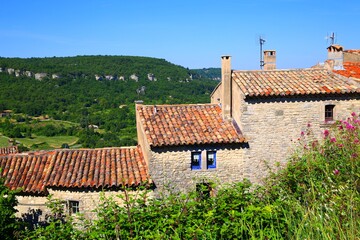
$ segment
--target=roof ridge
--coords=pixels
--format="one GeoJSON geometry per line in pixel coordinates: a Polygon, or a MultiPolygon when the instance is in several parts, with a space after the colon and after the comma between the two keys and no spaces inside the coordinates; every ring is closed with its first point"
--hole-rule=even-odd
{"type": "Polygon", "coordinates": [[[327,69],[321,68],[295,68],[293,69],[280,69],[264,70],[233,70],[233,72],[249,72],[253,73],[262,72],[274,72],[291,71],[328,71],[327,69]]]}
{"type": "Polygon", "coordinates": [[[141,105],[139,106],[148,107],[154,107],[152,106],[161,107],[171,107],[192,106],[214,106],[219,104],[209,103],[199,103],[195,104],[191,103],[193,104],[161,104],[157,105],[159,104],[147,105],[141,105]]]}

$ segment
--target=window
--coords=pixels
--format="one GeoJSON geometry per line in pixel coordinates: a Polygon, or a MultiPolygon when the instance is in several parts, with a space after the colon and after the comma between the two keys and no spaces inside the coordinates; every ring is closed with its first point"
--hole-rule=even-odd
{"type": "Polygon", "coordinates": [[[207,166],[208,170],[210,168],[216,168],[216,151],[207,151],[207,166]]]}
{"type": "Polygon", "coordinates": [[[334,119],[334,109],[335,105],[325,105],[325,122],[333,121],[334,119]]]}
{"type": "Polygon", "coordinates": [[[192,152],[191,157],[191,169],[194,170],[201,169],[201,152],[192,152]]]}
{"type": "Polygon", "coordinates": [[[79,209],[80,211],[79,205],[79,201],[73,201],[69,200],[68,203],[68,211],[70,215],[73,214],[79,213],[80,212],[79,209]]]}

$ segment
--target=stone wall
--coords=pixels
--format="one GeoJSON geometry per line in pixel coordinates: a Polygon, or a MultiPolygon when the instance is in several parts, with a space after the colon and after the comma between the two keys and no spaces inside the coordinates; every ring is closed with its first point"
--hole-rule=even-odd
{"type": "MultiPolygon", "coordinates": [[[[49,194],[53,195],[52,199],[59,199],[65,201],[79,201],[79,210],[81,214],[88,219],[93,219],[97,215],[92,211],[99,206],[102,191],[76,190],[54,189],[49,189],[49,194]]],[[[18,204],[16,208],[18,210],[17,217],[24,217],[24,214],[31,214],[33,219],[35,214],[38,222],[45,220],[45,215],[50,213],[50,210],[46,207],[47,197],[45,196],[17,196],[18,204]]],[[[125,202],[117,195],[123,195],[124,197],[124,192],[119,190],[120,191],[104,191],[103,193],[106,198],[112,197],[118,204],[122,205],[125,202]]],[[[130,191],[130,195],[136,197],[140,196],[144,192],[138,191],[130,191]]],[[[152,197],[152,193],[148,193],[148,197],[152,197]]]]}
{"type": "Polygon", "coordinates": [[[321,139],[323,131],[331,125],[325,123],[325,105],[335,105],[334,112],[334,119],[337,120],[345,119],[350,116],[352,112],[360,113],[360,96],[312,97],[289,98],[281,98],[269,100],[259,99],[255,99],[243,101],[234,106],[233,112],[233,116],[239,125],[245,137],[249,143],[249,151],[247,151],[244,161],[244,177],[249,179],[253,182],[260,182],[268,171],[267,164],[272,168],[276,162],[285,163],[294,150],[297,145],[298,139],[302,131],[306,131],[309,123],[315,138],[321,139]]]}
{"type": "Polygon", "coordinates": [[[225,146],[227,145],[206,146],[191,146],[175,147],[163,149],[152,149],[149,170],[156,187],[156,195],[168,190],[186,192],[196,189],[196,183],[203,183],[201,182],[220,184],[235,182],[243,179],[243,155],[247,150],[246,145],[241,144],[225,146]],[[198,170],[192,170],[191,165],[191,153],[201,151],[202,168],[198,170]],[[206,164],[206,151],[216,151],[216,168],[212,169],[207,169],[206,164]]]}
{"type": "Polygon", "coordinates": [[[344,52],[344,62],[353,62],[360,63],[360,54],[359,52],[355,53],[349,52],[344,52]]]}

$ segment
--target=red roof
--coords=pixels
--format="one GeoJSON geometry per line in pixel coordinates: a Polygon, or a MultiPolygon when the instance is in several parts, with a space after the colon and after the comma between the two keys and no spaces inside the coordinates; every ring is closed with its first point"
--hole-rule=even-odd
{"type": "Polygon", "coordinates": [[[296,69],[294,70],[279,70],[257,71],[233,71],[232,77],[240,88],[245,96],[282,96],[299,95],[322,94],[349,93],[360,92],[360,87],[353,83],[324,69],[296,69]]]}
{"type": "Polygon", "coordinates": [[[221,113],[221,109],[218,105],[212,104],[195,104],[193,105],[158,105],[154,106],[144,105],[138,105],[137,108],[142,126],[150,146],[154,147],[169,146],[222,143],[241,143],[245,141],[244,137],[236,129],[232,123],[223,119],[221,113]]]}
{"type": "MultiPolygon", "coordinates": [[[[346,77],[357,78],[355,79],[360,79],[360,63],[344,62],[346,63],[343,63],[344,70],[334,70],[335,73],[342,75],[346,77]]],[[[360,55],[360,51],[359,49],[359,53],[360,55]]]]}
{"type": "Polygon", "coordinates": [[[81,188],[89,188],[98,189],[129,186],[137,186],[151,183],[148,172],[148,169],[143,157],[142,153],[139,147],[128,147],[126,148],[81,149],[79,150],[59,150],[21,154],[15,154],[4,156],[0,156],[0,168],[2,169],[1,176],[5,178],[5,184],[12,189],[22,188],[22,192],[47,194],[46,187],[81,188]]]}
{"type": "Polygon", "coordinates": [[[11,154],[16,153],[18,153],[18,147],[16,146],[12,146],[8,147],[4,147],[0,148],[0,156],[3,155],[11,154]]]}

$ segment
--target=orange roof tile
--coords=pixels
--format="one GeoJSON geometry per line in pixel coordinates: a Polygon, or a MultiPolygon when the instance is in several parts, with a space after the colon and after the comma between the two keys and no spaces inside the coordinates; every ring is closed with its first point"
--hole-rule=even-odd
{"type": "Polygon", "coordinates": [[[64,149],[44,152],[40,152],[21,154],[15,154],[0,156],[0,168],[2,169],[1,176],[5,178],[5,184],[12,189],[22,188],[22,192],[44,194],[48,193],[46,187],[81,188],[89,188],[98,189],[128,186],[137,186],[151,183],[149,176],[148,169],[139,146],[126,148],[81,149],[79,150],[72,150],[64,149]]]}
{"type": "Polygon", "coordinates": [[[236,131],[236,129],[231,122],[223,120],[221,113],[221,109],[218,105],[212,104],[195,104],[193,105],[137,105],[137,109],[144,132],[151,147],[186,145],[202,144],[225,143],[238,143],[245,142],[244,137],[236,131]]]}
{"type": "Polygon", "coordinates": [[[16,146],[11,146],[9,147],[4,147],[0,148],[0,156],[3,155],[11,154],[20,152],[18,151],[18,147],[16,146]]]}
{"type": "MultiPolygon", "coordinates": [[[[344,62],[346,63],[343,63],[344,70],[334,70],[334,72],[343,76],[353,78],[360,79],[360,63],[344,62]]],[[[359,52],[360,54],[360,49],[359,52]]]]}
{"type": "Polygon", "coordinates": [[[316,69],[311,69],[279,70],[257,71],[232,71],[232,77],[235,81],[245,96],[253,97],[264,96],[266,97],[271,96],[282,96],[299,95],[320,94],[347,93],[353,93],[355,92],[360,93],[360,86],[332,73],[324,69],[316,69]]]}

